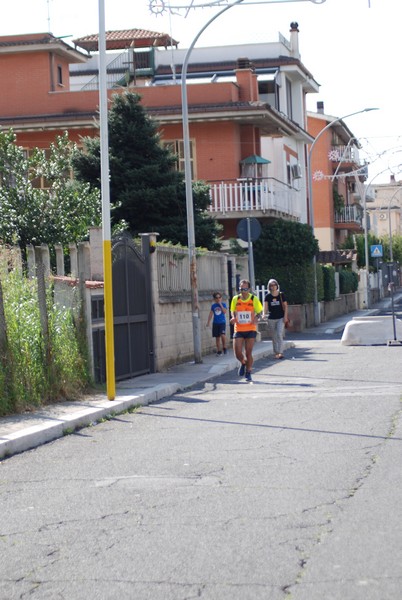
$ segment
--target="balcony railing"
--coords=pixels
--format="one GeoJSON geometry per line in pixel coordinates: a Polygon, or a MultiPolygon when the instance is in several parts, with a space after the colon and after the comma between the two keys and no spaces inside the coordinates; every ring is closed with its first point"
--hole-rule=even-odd
{"type": "Polygon", "coordinates": [[[350,162],[354,163],[359,162],[359,155],[357,149],[349,146],[332,146],[330,154],[330,159],[335,162],[350,162]]]}
{"type": "MultiPolygon", "coordinates": [[[[107,66],[107,89],[122,86],[126,86],[136,77],[143,75],[153,75],[154,71],[154,51],[152,48],[141,51],[129,49],[117,55],[107,66]]],[[[99,77],[98,73],[81,88],[86,91],[99,89],[99,77]]]]}
{"type": "Polygon", "coordinates": [[[363,218],[362,215],[361,208],[354,205],[352,206],[348,206],[344,207],[341,211],[337,211],[335,214],[335,223],[347,223],[351,224],[352,223],[357,225],[362,226],[362,222],[363,218]]]}
{"type": "Polygon", "coordinates": [[[220,213],[221,216],[229,216],[235,212],[245,212],[256,211],[264,214],[270,212],[293,216],[297,218],[301,217],[300,206],[300,191],[274,178],[247,179],[229,180],[217,182],[208,182],[210,189],[211,204],[209,210],[214,213],[220,213]]]}

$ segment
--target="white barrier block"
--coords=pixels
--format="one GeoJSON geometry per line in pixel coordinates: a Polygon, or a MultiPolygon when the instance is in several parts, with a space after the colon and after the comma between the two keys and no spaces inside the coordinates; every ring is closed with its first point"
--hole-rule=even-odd
{"type": "MultiPolygon", "coordinates": [[[[372,345],[387,344],[390,340],[394,340],[393,316],[369,316],[367,317],[356,317],[347,323],[344,330],[341,341],[341,345],[372,345]]],[[[402,340],[402,320],[395,318],[395,331],[397,340],[402,340]]]]}

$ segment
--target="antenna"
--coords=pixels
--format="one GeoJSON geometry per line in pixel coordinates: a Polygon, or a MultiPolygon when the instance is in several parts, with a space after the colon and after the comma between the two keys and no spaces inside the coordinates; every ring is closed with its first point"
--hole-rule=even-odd
{"type": "Polygon", "coordinates": [[[50,22],[51,21],[50,16],[50,0],[46,0],[47,2],[47,17],[48,29],[48,33],[52,32],[51,31],[50,22]]]}

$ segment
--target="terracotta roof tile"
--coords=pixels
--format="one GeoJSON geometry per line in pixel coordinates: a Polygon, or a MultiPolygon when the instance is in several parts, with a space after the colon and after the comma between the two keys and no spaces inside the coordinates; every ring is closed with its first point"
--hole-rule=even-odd
{"type": "MultiPolygon", "coordinates": [[[[155,46],[177,46],[178,42],[172,39],[167,33],[155,32],[142,29],[130,29],[128,30],[106,31],[106,47],[108,50],[115,49],[124,49],[132,45],[137,48],[155,46]]],[[[83,48],[89,52],[98,50],[98,33],[89,35],[73,40],[74,45],[83,48]]]]}

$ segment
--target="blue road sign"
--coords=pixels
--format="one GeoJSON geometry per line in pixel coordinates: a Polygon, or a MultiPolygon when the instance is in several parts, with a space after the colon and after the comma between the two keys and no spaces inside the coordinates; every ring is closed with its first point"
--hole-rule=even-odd
{"type": "Polygon", "coordinates": [[[374,258],[379,258],[383,257],[383,246],[380,244],[376,244],[378,245],[372,245],[370,246],[371,252],[371,257],[374,258]]]}

